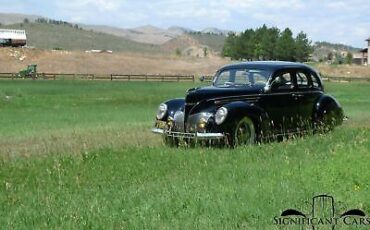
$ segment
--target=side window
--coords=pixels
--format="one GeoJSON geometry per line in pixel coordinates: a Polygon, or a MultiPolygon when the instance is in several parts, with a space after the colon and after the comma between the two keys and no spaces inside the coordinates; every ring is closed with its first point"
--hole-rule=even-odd
{"type": "Polygon", "coordinates": [[[248,73],[244,70],[237,70],[235,73],[235,84],[240,84],[244,85],[245,84],[249,84],[249,80],[248,73]]]}
{"type": "Polygon", "coordinates": [[[220,85],[224,84],[224,83],[229,81],[230,77],[230,71],[224,71],[219,75],[218,80],[219,84],[222,84],[220,85]]]}
{"type": "Polygon", "coordinates": [[[290,72],[280,72],[282,73],[278,73],[275,77],[272,84],[272,89],[283,90],[287,90],[292,89],[294,88],[293,79],[290,72]]]}
{"type": "Polygon", "coordinates": [[[309,74],[302,71],[297,71],[296,76],[297,80],[297,84],[298,88],[311,88],[312,84],[311,83],[311,76],[309,74]]]}
{"type": "Polygon", "coordinates": [[[268,76],[263,72],[254,72],[252,76],[253,82],[254,84],[258,84],[265,85],[266,81],[268,80],[268,76]]]}
{"type": "Polygon", "coordinates": [[[312,83],[313,87],[315,88],[322,89],[322,87],[318,77],[314,74],[311,75],[312,83]]]}

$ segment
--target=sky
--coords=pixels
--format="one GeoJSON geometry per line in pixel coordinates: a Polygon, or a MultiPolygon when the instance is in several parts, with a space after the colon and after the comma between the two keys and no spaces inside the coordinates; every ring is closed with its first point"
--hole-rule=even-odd
{"type": "Polygon", "coordinates": [[[167,28],[171,26],[180,26],[196,30],[212,27],[240,32],[246,29],[259,27],[264,24],[282,29],[288,27],[292,29],[295,34],[301,31],[305,32],[312,41],[326,41],[351,45],[357,47],[366,47],[365,39],[370,38],[370,0],[360,0],[335,1],[327,0],[284,0],[277,1],[271,0],[142,0],[56,0],[51,1],[33,0],[0,0],[0,12],[7,13],[20,13],[40,15],[49,18],[77,23],[114,26],[124,28],[131,28],[146,25],[151,25],[163,28],[167,28]]]}

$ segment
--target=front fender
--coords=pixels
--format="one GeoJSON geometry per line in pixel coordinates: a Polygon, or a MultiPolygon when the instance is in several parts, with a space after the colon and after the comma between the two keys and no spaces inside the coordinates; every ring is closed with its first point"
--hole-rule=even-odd
{"type": "Polygon", "coordinates": [[[246,116],[250,117],[253,121],[256,127],[257,134],[263,134],[268,133],[270,129],[269,124],[270,126],[270,120],[268,114],[260,107],[250,103],[241,101],[236,101],[223,105],[223,107],[227,108],[228,112],[227,118],[225,120],[222,125],[221,125],[223,129],[229,131],[227,132],[232,132],[235,127],[236,122],[237,122],[242,118],[246,116]]]}
{"type": "Polygon", "coordinates": [[[173,99],[163,102],[164,103],[167,105],[167,111],[166,115],[160,120],[166,121],[169,117],[172,117],[173,118],[176,111],[181,110],[183,107],[185,103],[185,99],[183,98],[176,98],[178,99],[173,99]]]}

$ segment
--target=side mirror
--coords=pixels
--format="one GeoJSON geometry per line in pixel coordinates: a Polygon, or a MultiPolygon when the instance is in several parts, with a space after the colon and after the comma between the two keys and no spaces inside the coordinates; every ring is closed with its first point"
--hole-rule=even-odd
{"type": "Polygon", "coordinates": [[[200,76],[199,80],[202,82],[206,81],[205,80],[205,76],[200,76]]]}

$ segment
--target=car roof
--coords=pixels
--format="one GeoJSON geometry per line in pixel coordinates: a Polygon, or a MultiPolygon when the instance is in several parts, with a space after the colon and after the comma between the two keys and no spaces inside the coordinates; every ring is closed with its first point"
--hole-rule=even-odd
{"type": "Polygon", "coordinates": [[[264,69],[272,71],[289,68],[299,68],[308,69],[314,72],[316,72],[313,68],[305,64],[296,62],[275,61],[253,61],[249,62],[243,62],[235,63],[223,66],[220,70],[221,71],[226,69],[239,68],[249,68],[264,69]]]}

